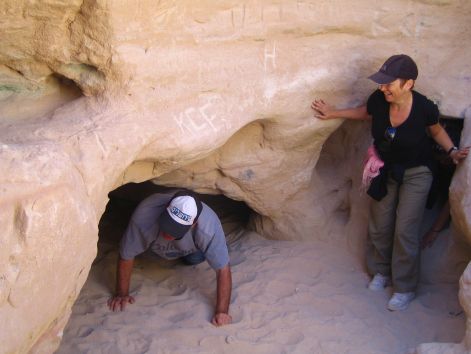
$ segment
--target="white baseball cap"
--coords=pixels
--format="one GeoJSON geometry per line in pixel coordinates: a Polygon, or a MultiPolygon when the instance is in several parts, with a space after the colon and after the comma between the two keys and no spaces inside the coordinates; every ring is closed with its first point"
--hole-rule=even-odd
{"type": "Polygon", "coordinates": [[[181,239],[188,231],[197,219],[202,209],[202,204],[194,194],[190,192],[177,192],[171,200],[165,211],[161,214],[159,222],[160,230],[170,235],[176,239],[181,239]]]}

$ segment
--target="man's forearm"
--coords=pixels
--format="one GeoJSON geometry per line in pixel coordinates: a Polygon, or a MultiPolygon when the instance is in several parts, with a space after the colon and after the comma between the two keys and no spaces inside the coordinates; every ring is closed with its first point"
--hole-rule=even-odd
{"type": "Polygon", "coordinates": [[[228,314],[229,312],[230,299],[231,299],[232,280],[230,266],[228,265],[223,268],[217,271],[217,296],[216,313],[224,313],[228,314]]]}
{"type": "Polygon", "coordinates": [[[121,296],[125,296],[129,294],[129,289],[131,276],[133,265],[134,259],[126,260],[119,258],[118,262],[117,273],[116,291],[116,295],[121,296]]]}

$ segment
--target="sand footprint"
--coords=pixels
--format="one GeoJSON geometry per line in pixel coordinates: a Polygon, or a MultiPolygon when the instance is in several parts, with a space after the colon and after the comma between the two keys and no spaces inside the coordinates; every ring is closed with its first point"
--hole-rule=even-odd
{"type": "Polygon", "coordinates": [[[213,348],[220,347],[220,346],[225,344],[226,342],[226,336],[218,335],[216,336],[207,336],[198,341],[198,345],[204,347],[213,348]]]}
{"type": "Polygon", "coordinates": [[[244,272],[233,271],[232,273],[232,277],[233,283],[238,285],[239,286],[243,284],[248,284],[253,282],[256,278],[256,274],[252,273],[248,273],[244,272]]]}
{"type": "Polygon", "coordinates": [[[272,304],[280,302],[287,298],[291,297],[295,292],[296,287],[292,282],[288,281],[281,281],[275,280],[267,283],[264,288],[264,293],[265,292],[264,296],[268,304],[272,304]]]}
{"type": "Polygon", "coordinates": [[[184,322],[193,318],[196,317],[194,312],[192,311],[185,311],[176,314],[172,316],[167,317],[167,320],[171,322],[172,323],[179,323],[184,322]]]}
{"type": "Polygon", "coordinates": [[[117,341],[117,345],[120,349],[122,353],[133,354],[147,353],[151,344],[151,340],[148,339],[137,333],[130,333],[130,334],[119,336],[117,341]]]}
{"type": "Polygon", "coordinates": [[[329,317],[336,317],[344,315],[344,309],[340,306],[337,298],[334,296],[329,299],[315,298],[312,300],[311,305],[312,312],[319,315],[329,317]]]}
{"type": "Polygon", "coordinates": [[[244,313],[244,310],[239,306],[232,306],[230,310],[230,314],[232,318],[232,325],[236,325],[242,322],[242,320],[246,317],[244,313]]]}
{"type": "MultiPolygon", "coordinates": [[[[73,315],[76,316],[84,316],[95,312],[96,308],[97,309],[95,304],[81,303],[80,304],[76,303],[73,308],[73,315]]],[[[100,300],[100,304],[102,303],[100,300]]]]}
{"type": "Polygon", "coordinates": [[[180,296],[184,295],[189,292],[189,287],[183,284],[176,284],[175,286],[169,287],[164,287],[157,285],[156,290],[156,295],[159,296],[180,296]]]}
{"type": "Polygon", "coordinates": [[[158,315],[160,318],[165,319],[171,323],[176,323],[185,321],[194,318],[198,317],[202,319],[210,316],[207,313],[206,308],[201,302],[193,300],[178,300],[176,301],[171,301],[163,303],[159,306],[158,315]]]}
{"type": "Polygon", "coordinates": [[[258,342],[263,338],[270,334],[270,330],[269,329],[264,327],[258,328],[253,328],[249,327],[251,328],[245,328],[236,332],[235,338],[239,341],[253,343],[258,342]]]}
{"type": "Polygon", "coordinates": [[[277,343],[281,345],[295,345],[301,343],[305,338],[305,337],[300,330],[293,331],[293,329],[280,329],[272,332],[268,335],[263,338],[263,341],[268,341],[277,343]]]}
{"type": "Polygon", "coordinates": [[[161,305],[162,303],[166,303],[178,301],[183,301],[189,298],[189,289],[185,285],[180,288],[170,289],[163,289],[157,288],[147,295],[137,293],[135,296],[139,306],[148,307],[152,307],[161,305]]]}
{"type": "Polygon", "coordinates": [[[237,272],[233,272],[232,275],[233,284],[232,299],[232,303],[236,302],[239,297],[239,293],[244,292],[243,287],[250,287],[250,284],[254,282],[256,278],[256,275],[252,273],[237,272]]]}
{"type": "Polygon", "coordinates": [[[231,253],[230,256],[230,263],[231,267],[235,267],[242,263],[246,261],[246,257],[245,257],[240,253],[231,253]]]}
{"type": "Polygon", "coordinates": [[[84,338],[88,337],[92,332],[93,334],[94,329],[93,327],[85,326],[81,326],[78,330],[76,334],[76,336],[80,338],[84,338]]]}

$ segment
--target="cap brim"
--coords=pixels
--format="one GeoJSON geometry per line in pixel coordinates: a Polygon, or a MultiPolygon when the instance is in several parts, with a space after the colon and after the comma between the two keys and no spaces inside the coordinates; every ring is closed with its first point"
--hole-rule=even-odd
{"type": "Polygon", "coordinates": [[[188,231],[191,227],[191,225],[183,225],[176,222],[171,218],[167,210],[164,210],[161,215],[159,221],[160,230],[168,234],[176,239],[181,239],[188,231]]]}
{"type": "Polygon", "coordinates": [[[382,72],[378,71],[378,72],[368,77],[368,78],[378,84],[388,84],[396,80],[397,78],[387,75],[382,72]]]}

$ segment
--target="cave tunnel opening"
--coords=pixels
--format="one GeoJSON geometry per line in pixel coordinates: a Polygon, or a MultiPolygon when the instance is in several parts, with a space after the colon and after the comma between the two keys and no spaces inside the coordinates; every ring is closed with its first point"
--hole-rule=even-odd
{"type": "MultiPolygon", "coordinates": [[[[136,207],[146,198],[156,193],[171,193],[188,189],[182,188],[168,187],[155,184],[149,181],[138,183],[128,183],[112,191],[108,194],[109,200],[105,210],[99,222],[99,246],[102,245],[114,246],[118,245],[121,238],[136,207]]],[[[227,240],[233,237],[246,229],[250,229],[250,219],[254,212],[245,202],[231,199],[222,194],[211,194],[195,193],[200,200],[211,208],[216,214],[220,220],[227,240]]]]}

